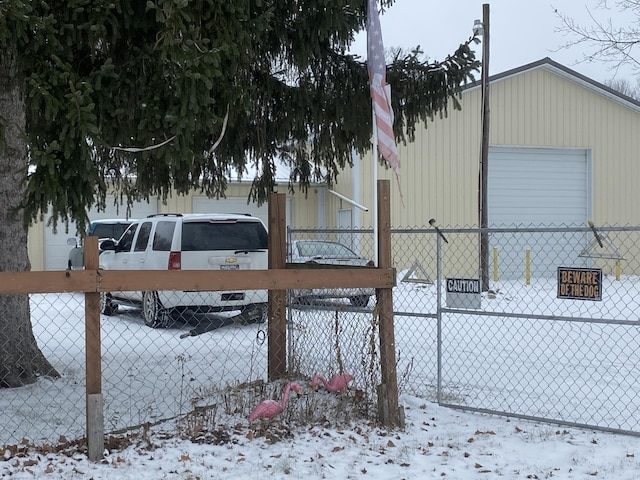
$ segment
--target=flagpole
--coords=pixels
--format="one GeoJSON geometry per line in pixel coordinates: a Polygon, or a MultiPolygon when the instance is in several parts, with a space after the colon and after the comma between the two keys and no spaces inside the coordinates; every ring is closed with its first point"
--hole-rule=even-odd
{"type": "Polygon", "coordinates": [[[375,110],[372,103],[372,169],[373,169],[372,176],[373,181],[372,188],[372,195],[373,203],[372,207],[373,211],[373,219],[374,253],[373,257],[376,268],[378,265],[378,253],[379,249],[378,240],[378,195],[377,191],[378,169],[378,137],[376,125],[376,117],[375,110]]]}

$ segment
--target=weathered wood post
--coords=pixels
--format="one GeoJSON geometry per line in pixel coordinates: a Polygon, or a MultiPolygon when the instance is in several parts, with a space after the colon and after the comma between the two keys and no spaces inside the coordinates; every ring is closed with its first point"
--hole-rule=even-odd
{"type": "MultiPolygon", "coordinates": [[[[404,415],[399,411],[394,326],[392,288],[376,289],[378,318],[379,322],[379,334],[382,384],[378,387],[379,411],[379,416],[382,423],[388,426],[401,426],[404,422],[404,415]]],[[[391,241],[390,196],[390,180],[379,180],[377,184],[378,194],[378,268],[392,268],[391,241]]]]}
{"type": "MultiPolygon", "coordinates": [[[[85,292],[85,336],[86,358],[86,430],[88,458],[92,461],[102,460],[104,452],[103,396],[101,389],[101,343],[100,320],[100,292],[85,292]]],[[[84,238],[84,264],[86,270],[98,271],[99,266],[98,238],[94,236],[84,238]]]]}
{"type": "MultiPolygon", "coordinates": [[[[286,290],[269,290],[268,295],[268,377],[270,381],[285,377],[286,371],[286,290]]],[[[268,270],[286,269],[286,194],[272,193],[269,198],[268,205],[268,228],[269,232],[268,241],[268,270]]]]}

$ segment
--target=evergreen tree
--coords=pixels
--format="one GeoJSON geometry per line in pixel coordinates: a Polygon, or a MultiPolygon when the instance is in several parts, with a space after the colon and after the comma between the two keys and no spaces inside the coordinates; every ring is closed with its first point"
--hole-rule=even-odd
{"type": "MultiPolygon", "coordinates": [[[[0,159],[1,170],[14,167],[18,181],[0,185],[0,195],[12,197],[10,212],[0,209],[1,222],[20,229],[48,211],[54,223],[76,221],[83,230],[89,206],[103,207],[108,190],[128,202],[198,189],[212,197],[224,196],[229,174],[244,176],[249,166],[255,173],[249,200],[264,202],[275,185],[275,161],[284,161],[290,168],[290,190],[297,184],[304,193],[312,180],[332,184],[341,170],[350,163],[353,148],[362,154],[371,147],[371,108],[366,61],[346,53],[356,33],[365,28],[367,0],[113,0],[106,2],[71,0],[58,2],[7,0],[0,4],[0,50],[15,53],[15,63],[0,58],[0,72],[15,89],[15,106],[24,119],[0,116],[3,152],[0,159]]],[[[387,80],[393,87],[394,128],[398,142],[411,139],[416,127],[437,115],[446,114],[448,104],[460,109],[456,97],[479,66],[471,48],[472,37],[442,62],[426,62],[418,49],[406,54],[397,53],[388,67],[387,80]]],[[[0,270],[27,270],[26,237],[19,236],[15,245],[0,251],[0,270]],[[25,264],[3,264],[3,257],[15,257],[15,250],[24,251],[25,264]]],[[[28,312],[8,310],[0,296],[1,324],[14,320],[31,332],[28,312]]],[[[35,374],[9,383],[10,372],[0,372],[0,385],[10,386],[33,381],[37,374],[56,374],[46,364],[30,368],[35,374]]],[[[7,365],[12,338],[22,333],[12,332],[0,345],[0,364],[7,365]]],[[[382,7],[390,7],[394,0],[382,0],[382,7]]]]}

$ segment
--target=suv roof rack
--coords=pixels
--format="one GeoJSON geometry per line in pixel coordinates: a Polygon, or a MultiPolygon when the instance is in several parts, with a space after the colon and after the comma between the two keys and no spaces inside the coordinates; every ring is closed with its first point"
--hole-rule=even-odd
{"type": "Polygon", "coordinates": [[[146,217],[147,218],[157,217],[164,216],[172,216],[181,217],[184,215],[180,213],[157,213],[155,214],[151,214],[146,217]]]}

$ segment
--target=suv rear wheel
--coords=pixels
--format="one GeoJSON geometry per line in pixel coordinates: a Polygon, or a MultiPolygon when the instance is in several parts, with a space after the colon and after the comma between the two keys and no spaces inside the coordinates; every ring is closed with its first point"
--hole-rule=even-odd
{"type": "Polygon", "coordinates": [[[166,310],[162,305],[158,297],[157,291],[144,291],[142,298],[142,310],[145,324],[150,327],[155,328],[162,328],[167,326],[168,315],[166,310]]]}

